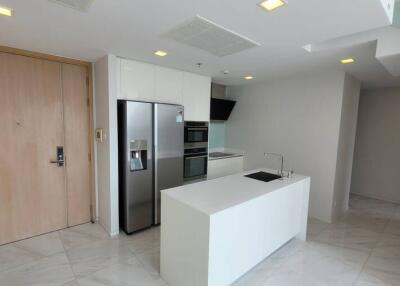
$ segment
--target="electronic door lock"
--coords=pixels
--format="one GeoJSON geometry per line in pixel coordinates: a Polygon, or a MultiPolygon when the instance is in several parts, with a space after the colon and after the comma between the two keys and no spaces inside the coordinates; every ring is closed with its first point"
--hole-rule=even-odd
{"type": "Polygon", "coordinates": [[[57,164],[58,167],[63,167],[65,162],[64,159],[64,155],[63,146],[57,146],[56,150],[57,154],[57,160],[50,160],[50,163],[57,164]]]}

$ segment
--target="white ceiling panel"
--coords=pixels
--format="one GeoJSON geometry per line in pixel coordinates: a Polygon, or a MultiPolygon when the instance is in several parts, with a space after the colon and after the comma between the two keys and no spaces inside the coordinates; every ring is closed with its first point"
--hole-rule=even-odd
{"type": "MultiPolygon", "coordinates": [[[[259,0],[243,0],[239,1],[225,0],[113,0],[94,0],[88,8],[70,9],[46,0],[0,0],[0,4],[14,9],[14,17],[0,17],[0,45],[8,46],[85,60],[94,61],[108,53],[169,67],[211,76],[217,82],[230,85],[249,83],[243,80],[243,75],[252,74],[255,78],[252,82],[275,79],[281,77],[286,77],[312,69],[349,69],[336,64],[340,56],[350,54],[356,58],[358,53],[363,54],[363,47],[349,49],[345,47],[336,49],[326,49],[322,52],[309,53],[301,47],[309,44],[322,43],[328,40],[388,26],[390,22],[380,0],[302,0],[288,1],[287,5],[269,13],[258,6],[259,0]],[[187,21],[195,18],[200,15],[223,29],[252,40],[262,45],[251,49],[245,39],[242,43],[237,38],[214,32],[206,36],[208,40],[192,38],[194,31],[213,31],[208,22],[196,21],[182,30],[174,37],[167,38],[163,36],[187,21]],[[162,58],[153,55],[155,50],[166,50],[169,56],[162,58]],[[221,70],[229,70],[229,74],[223,74],[221,70]],[[195,63],[203,63],[199,69],[195,63]]],[[[373,57],[363,57],[364,65],[358,61],[349,70],[354,73],[358,68],[360,76],[366,74],[362,69],[369,67],[368,82],[376,76],[375,85],[389,85],[399,81],[389,75],[382,80],[382,64],[373,57]]]]}

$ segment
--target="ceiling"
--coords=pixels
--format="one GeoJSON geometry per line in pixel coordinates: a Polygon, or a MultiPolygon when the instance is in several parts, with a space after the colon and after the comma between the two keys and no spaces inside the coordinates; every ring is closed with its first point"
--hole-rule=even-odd
{"type": "Polygon", "coordinates": [[[302,47],[310,44],[327,43],[335,39],[372,30],[379,33],[391,24],[382,4],[392,0],[291,0],[288,5],[269,13],[259,8],[257,0],[200,0],[120,0],[116,1],[102,0],[95,0],[87,12],[77,11],[46,0],[0,0],[0,4],[14,9],[14,17],[0,17],[0,45],[13,47],[91,61],[95,61],[108,53],[174,68],[212,76],[213,80],[223,84],[234,85],[292,76],[299,73],[330,69],[344,69],[362,81],[364,87],[378,87],[400,85],[400,77],[391,76],[381,61],[377,59],[376,52],[378,40],[371,37],[364,41],[351,41],[346,45],[334,45],[310,53],[302,47]],[[165,33],[196,15],[201,16],[225,28],[235,32],[261,44],[261,46],[223,57],[219,57],[206,52],[163,37],[165,33]],[[347,66],[339,65],[338,60],[345,57],[354,57],[357,63],[347,66]],[[160,58],[153,55],[154,50],[164,50],[168,52],[168,57],[160,58]],[[256,78],[251,81],[244,81],[243,75],[252,75],[256,78]],[[223,75],[222,70],[229,70],[229,75],[223,75]],[[200,61],[201,67],[196,66],[200,61]]]}

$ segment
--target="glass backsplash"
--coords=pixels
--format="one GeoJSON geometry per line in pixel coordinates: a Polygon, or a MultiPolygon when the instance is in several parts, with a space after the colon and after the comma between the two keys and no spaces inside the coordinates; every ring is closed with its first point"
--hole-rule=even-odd
{"type": "Polygon", "coordinates": [[[209,129],[209,148],[211,149],[220,148],[224,148],[225,146],[225,137],[226,133],[225,122],[210,122],[209,129]]]}

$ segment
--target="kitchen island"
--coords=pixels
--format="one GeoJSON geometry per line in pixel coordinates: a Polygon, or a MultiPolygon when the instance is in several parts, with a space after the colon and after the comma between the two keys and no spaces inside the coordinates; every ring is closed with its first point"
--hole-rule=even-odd
{"type": "Polygon", "coordinates": [[[229,285],[291,239],[296,237],[305,241],[306,235],[310,182],[310,178],[295,174],[290,178],[279,179],[267,182],[245,177],[245,175],[261,171],[274,173],[270,170],[255,170],[162,191],[161,208],[161,235],[160,268],[161,275],[169,285],[178,286],[218,286],[229,285]]]}

